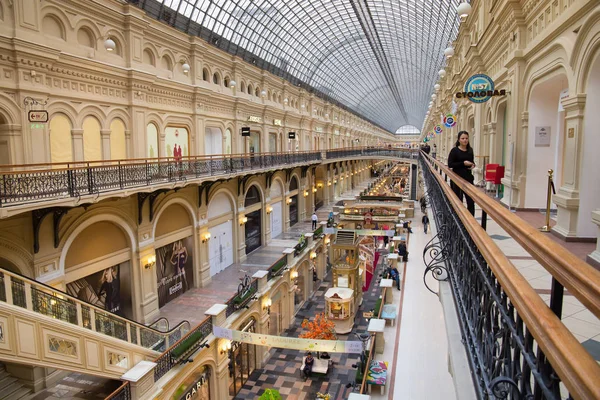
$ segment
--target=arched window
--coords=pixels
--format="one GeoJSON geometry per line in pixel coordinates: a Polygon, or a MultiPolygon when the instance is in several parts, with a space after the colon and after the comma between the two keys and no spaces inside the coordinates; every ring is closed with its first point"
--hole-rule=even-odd
{"type": "Polygon", "coordinates": [[[230,84],[230,80],[228,76],[226,76],[223,81],[223,83],[224,87],[228,88],[230,84]]]}
{"type": "Polygon", "coordinates": [[[53,116],[49,125],[50,143],[51,163],[69,162],[73,161],[72,150],[71,122],[67,117],[61,114],[53,116]]]}
{"type": "Polygon", "coordinates": [[[246,195],[244,206],[248,207],[255,204],[260,203],[261,199],[260,192],[255,185],[252,185],[249,189],[246,195]]]}
{"type": "Polygon", "coordinates": [[[290,182],[290,186],[289,190],[290,192],[298,189],[298,181],[296,177],[292,177],[291,181],[290,182]]]}
{"type": "Polygon", "coordinates": [[[203,81],[207,81],[208,83],[209,79],[209,72],[207,68],[204,68],[203,71],[203,81]]]}
{"type": "Polygon", "coordinates": [[[251,95],[254,91],[252,84],[249,84],[247,88],[248,89],[247,93],[251,95]]]}
{"type": "Polygon", "coordinates": [[[49,14],[44,17],[42,23],[42,28],[44,33],[50,36],[53,36],[65,40],[65,29],[61,21],[53,15],[49,14]]]}
{"type": "Polygon", "coordinates": [[[146,140],[147,147],[146,157],[150,158],[155,158],[159,157],[158,134],[158,130],[155,124],[149,123],[146,130],[147,142],[146,140]]]}
{"type": "Polygon", "coordinates": [[[218,85],[219,83],[220,85],[220,75],[219,77],[218,73],[214,73],[213,76],[213,83],[218,85]]]}
{"type": "Polygon", "coordinates": [[[258,97],[260,96],[260,89],[258,86],[255,90],[255,96],[258,97]]]}
{"type": "Polygon", "coordinates": [[[150,49],[144,49],[143,54],[143,63],[146,64],[154,66],[156,66],[156,63],[154,55],[150,49]]]}
{"type": "Polygon", "coordinates": [[[90,30],[87,28],[83,27],[78,30],[77,35],[77,40],[79,44],[84,46],[86,47],[95,48],[95,41],[94,36],[90,30]]]}
{"type": "Polygon", "coordinates": [[[165,55],[163,55],[163,57],[161,59],[161,68],[170,71],[172,71],[173,67],[172,66],[173,64],[169,56],[165,55]]]}
{"type": "Polygon", "coordinates": [[[247,92],[246,91],[246,86],[245,82],[242,81],[240,88],[240,91],[243,93],[247,92]]]}
{"type": "Polygon", "coordinates": [[[100,124],[96,118],[92,116],[88,116],[82,123],[83,133],[84,161],[91,161],[103,159],[100,130],[100,124]]]}
{"type": "Polygon", "coordinates": [[[116,119],[111,122],[110,128],[111,132],[110,137],[110,145],[111,159],[116,160],[127,159],[126,148],[125,127],[123,123],[120,119],[116,119]]]}

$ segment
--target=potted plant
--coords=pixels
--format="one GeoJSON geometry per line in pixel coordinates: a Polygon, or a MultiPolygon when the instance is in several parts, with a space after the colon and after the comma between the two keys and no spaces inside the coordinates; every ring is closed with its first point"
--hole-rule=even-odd
{"type": "Polygon", "coordinates": [[[259,397],[259,400],[282,400],[282,398],[278,390],[274,389],[266,389],[264,393],[259,397]]]}

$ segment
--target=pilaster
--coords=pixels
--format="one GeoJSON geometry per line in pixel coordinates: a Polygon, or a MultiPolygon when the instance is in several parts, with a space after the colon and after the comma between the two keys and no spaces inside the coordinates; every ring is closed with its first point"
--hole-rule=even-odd
{"type": "Polygon", "coordinates": [[[73,161],[84,161],[83,133],[83,129],[71,129],[71,133],[73,148],[73,161]]]}

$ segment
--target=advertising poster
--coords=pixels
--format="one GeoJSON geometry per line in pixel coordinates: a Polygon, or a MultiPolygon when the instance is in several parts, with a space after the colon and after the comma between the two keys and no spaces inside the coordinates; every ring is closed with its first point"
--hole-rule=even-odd
{"type": "Polygon", "coordinates": [[[67,293],[83,301],[87,302],[112,313],[132,319],[132,307],[130,291],[130,273],[129,262],[127,262],[104,269],[79,280],[71,282],[67,284],[67,293]]]}
{"type": "Polygon", "coordinates": [[[188,146],[189,148],[188,136],[188,132],[186,128],[180,127],[167,127],[165,130],[165,150],[164,157],[185,157],[189,155],[188,146]]]}
{"type": "Polygon", "coordinates": [[[542,126],[540,127],[535,127],[535,147],[549,147],[551,144],[551,127],[549,126],[542,126]]]}
{"type": "Polygon", "coordinates": [[[190,236],[156,249],[156,259],[157,285],[159,300],[159,307],[163,306],[183,293],[193,287],[193,237],[190,236]]]}

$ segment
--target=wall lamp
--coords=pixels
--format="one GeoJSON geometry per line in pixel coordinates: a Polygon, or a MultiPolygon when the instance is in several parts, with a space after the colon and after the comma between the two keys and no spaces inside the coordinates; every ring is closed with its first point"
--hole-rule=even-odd
{"type": "Polygon", "coordinates": [[[292,199],[290,198],[289,197],[286,201],[286,202],[288,205],[292,203],[292,199]]]}
{"type": "Polygon", "coordinates": [[[291,270],[290,277],[293,281],[294,280],[298,278],[298,272],[297,270],[293,270],[292,272],[291,270]]]}
{"type": "Polygon", "coordinates": [[[248,219],[245,215],[244,217],[241,217],[240,220],[240,226],[242,226],[247,223],[248,219]]]}
{"type": "Polygon", "coordinates": [[[153,267],[156,263],[156,256],[154,255],[150,255],[152,256],[149,256],[145,265],[144,266],[145,269],[149,269],[153,267]]]}
{"type": "Polygon", "coordinates": [[[272,302],[270,298],[266,300],[263,306],[263,311],[267,311],[268,315],[270,315],[272,302]]]}
{"type": "Polygon", "coordinates": [[[331,186],[331,181],[329,181],[327,182],[328,186],[331,186]]]}
{"type": "Polygon", "coordinates": [[[322,187],[323,189],[323,183],[319,182],[321,183],[317,183],[317,188],[321,189],[322,187]]]}
{"type": "Polygon", "coordinates": [[[116,49],[116,42],[108,35],[98,38],[100,39],[98,40],[105,39],[104,44],[105,50],[109,52],[114,52],[116,49]]]}
{"type": "Polygon", "coordinates": [[[266,208],[267,215],[268,214],[270,214],[273,210],[272,206],[268,205],[266,208]]]}
{"type": "Polygon", "coordinates": [[[202,235],[202,243],[205,243],[211,239],[211,233],[209,232],[207,232],[202,235]]]}
{"type": "Polygon", "coordinates": [[[324,241],[325,245],[329,245],[331,240],[328,236],[324,241]]]}
{"type": "Polygon", "coordinates": [[[304,197],[306,197],[310,194],[309,193],[306,189],[304,192],[304,197]]]}
{"type": "Polygon", "coordinates": [[[313,251],[313,252],[310,253],[310,257],[311,259],[315,259],[317,257],[317,253],[313,251]]]}
{"type": "Polygon", "coordinates": [[[221,348],[220,353],[222,355],[227,353],[231,350],[232,344],[231,346],[231,341],[227,340],[223,345],[221,348]]]}
{"type": "Polygon", "coordinates": [[[184,58],[179,61],[182,65],[182,70],[184,74],[188,74],[191,68],[189,64],[188,63],[186,58],[184,58]]]}

